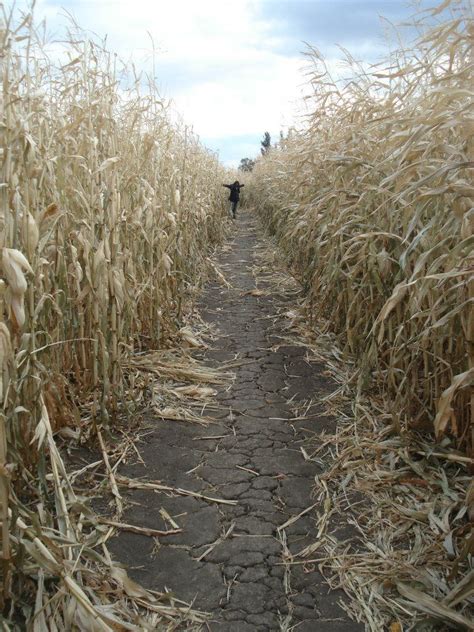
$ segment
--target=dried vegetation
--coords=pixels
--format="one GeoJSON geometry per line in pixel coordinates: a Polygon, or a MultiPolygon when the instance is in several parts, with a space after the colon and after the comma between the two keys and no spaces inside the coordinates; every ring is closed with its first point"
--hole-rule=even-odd
{"type": "Polygon", "coordinates": [[[398,50],[387,62],[367,71],[348,58],[352,73],[349,81],[333,81],[317,51],[311,51],[311,114],[303,131],[294,131],[256,165],[248,192],[306,287],[312,317],[326,317],[348,352],[358,357],[360,388],[376,383],[392,403],[393,424],[397,429],[416,428],[434,430],[438,439],[449,433],[455,446],[472,454],[474,429],[471,402],[474,371],[473,249],[474,215],[474,187],[473,47],[474,27],[467,11],[456,6],[456,17],[423,34],[411,50],[398,50]]]}
{"type": "MultiPolygon", "coordinates": [[[[411,48],[400,48],[382,63],[367,70],[347,55],[350,80],[334,80],[317,50],[310,50],[310,115],[300,130],[293,130],[256,165],[247,191],[306,293],[304,312],[317,335],[312,346],[316,356],[328,362],[340,387],[326,400],[327,412],[338,417],[337,433],[317,438],[309,458],[330,458],[329,469],[317,481],[317,495],[324,510],[319,510],[320,540],[289,560],[289,564],[319,565],[335,585],[341,585],[352,598],[351,612],[372,631],[473,629],[474,483],[474,306],[474,109],[474,27],[469,5],[448,1],[416,19],[420,34],[411,48]],[[333,516],[347,516],[356,534],[356,546],[331,530],[333,516]]],[[[298,335],[311,338],[312,334],[301,324],[298,335]]]]}
{"type": "Polygon", "coordinates": [[[473,459],[453,449],[448,440],[433,446],[432,437],[414,431],[399,433],[391,424],[392,412],[383,394],[374,390],[361,393],[357,383],[358,368],[356,358],[350,358],[341,347],[336,335],[330,332],[324,319],[309,326],[308,302],[288,272],[279,247],[271,242],[261,256],[259,278],[271,283],[271,291],[283,291],[296,302],[285,307],[286,335],[280,339],[283,344],[298,344],[308,349],[304,360],[325,368],[324,373],[332,378],[334,390],[298,403],[288,402],[293,412],[291,422],[310,436],[300,448],[304,459],[317,463],[322,471],[315,479],[313,504],[278,528],[278,536],[284,537],[285,528],[308,514],[316,520],[316,540],[300,549],[284,550],[285,569],[291,578],[292,566],[301,566],[307,574],[318,568],[333,589],[342,588],[350,599],[342,604],[354,619],[363,623],[369,632],[442,632],[474,629],[473,512],[473,498],[469,489],[473,459]]]}
{"type": "Polygon", "coordinates": [[[73,26],[68,42],[45,48],[31,15],[2,14],[0,35],[2,91],[1,100],[1,130],[0,236],[2,252],[0,290],[0,490],[2,541],[1,594],[3,612],[2,629],[67,630],[126,630],[173,628],[178,620],[196,622],[201,618],[182,604],[136,586],[111,560],[105,544],[120,519],[122,503],[115,472],[121,453],[108,452],[108,438],[124,401],[132,412],[142,401],[150,383],[149,370],[184,383],[197,382],[198,390],[218,377],[181,361],[188,374],[180,373],[176,358],[145,353],[150,349],[197,344],[189,326],[185,326],[186,304],[208,268],[207,253],[224,235],[225,204],[218,182],[227,179],[215,156],[202,147],[190,131],[173,122],[152,78],[138,75],[118,62],[117,57],[73,26]],[[99,464],[112,491],[118,513],[109,525],[100,525],[75,485],[89,466],[68,474],[60,447],[61,440],[71,441],[96,436],[103,456],[99,464]]]}

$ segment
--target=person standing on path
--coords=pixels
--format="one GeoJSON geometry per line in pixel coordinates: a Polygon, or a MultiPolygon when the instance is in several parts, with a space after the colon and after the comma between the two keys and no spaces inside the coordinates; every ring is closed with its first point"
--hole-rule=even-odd
{"type": "Polygon", "coordinates": [[[231,202],[230,213],[234,220],[236,217],[236,211],[237,207],[240,197],[240,189],[244,187],[244,184],[240,184],[237,179],[233,184],[223,184],[223,186],[230,189],[229,201],[231,202]]]}

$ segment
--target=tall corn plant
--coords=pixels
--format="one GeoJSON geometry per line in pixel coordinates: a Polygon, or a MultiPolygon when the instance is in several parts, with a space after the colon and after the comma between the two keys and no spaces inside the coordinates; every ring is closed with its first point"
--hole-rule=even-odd
{"type": "Polygon", "coordinates": [[[101,601],[86,578],[82,556],[86,550],[97,561],[83,533],[83,517],[55,441],[54,433],[77,422],[77,405],[87,406],[94,424],[112,424],[111,414],[128,388],[123,366],[130,354],[145,347],[156,348],[165,344],[181,325],[186,296],[204,275],[206,254],[223,237],[225,213],[220,184],[225,175],[215,156],[204,148],[186,128],[173,123],[152,79],[134,76],[132,70],[118,64],[116,57],[74,27],[57,63],[48,59],[29,13],[19,20],[4,12],[0,31],[1,115],[0,247],[2,251],[0,289],[0,516],[2,527],[2,603],[13,603],[28,590],[37,590],[32,606],[25,606],[24,617],[36,616],[37,626],[49,612],[51,628],[110,629],[114,605],[105,613],[97,606],[101,601]],[[51,601],[45,586],[52,579],[62,585],[51,601]],[[92,616],[93,628],[85,623],[92,616]]]}
{"type": "Polygon", "coordinates": [[[451,4],[452,16],[427,30],[409,51],[402,49],[368,72],[348,57],[352,77],[346,82],[333,80],[317,50],[310,50],[311,114],[304,129],[293,132],[265,157],[258,160],[249,192],[268,226],[276,235],[306,287],[311,315],[324,317],[350,353],[359,360],[359,388],[377,383],[390,403],[396,428],[413,427],[434,430],[438,439],[448,433],[455,438],[456,446],[472,455],[474,448],[474,279],[474,193],[473,22],[469,7],[446,1],[430,13],[437,16],[451,4]]]}

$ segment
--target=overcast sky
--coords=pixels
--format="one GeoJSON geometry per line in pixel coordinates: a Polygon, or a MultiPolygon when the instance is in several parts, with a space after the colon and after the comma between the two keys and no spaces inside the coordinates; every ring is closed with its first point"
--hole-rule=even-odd
{"type": "MultiPolygon", "coordinates": [[[[315,46],[334,64],[340,56],[336,43],[348,48],[356,58],[371,62],[377,60],[387,49],[387,24],[380,15],[395,23],[405,20],[415,9],[407,0],[36,0],[36,18],[46,17],[48,29],[53,36],[60,37],[66,21],[66,11],[72,14],[80,26],[103,37],[107,35],[108,47],[125,59],[132,58],[139,67],[149,69],[151,46],[149,32],[153,38],[157,54],[155,60],[156,76],[164,97],[171,98],[186,122],[192,126],[205,145],[218,152],[222,162],[235,167],[243,157],[253,157],[258,153],[260,140],[267,129],[275,139],[280,130],[291,124],[304,84],[305,42],[315,46]]],[[[28,0],[18,0],[17,6],[24,7],[28,0]]],[[[434,6],[437,2],[425,0],[425,5],[434,6]]]]}

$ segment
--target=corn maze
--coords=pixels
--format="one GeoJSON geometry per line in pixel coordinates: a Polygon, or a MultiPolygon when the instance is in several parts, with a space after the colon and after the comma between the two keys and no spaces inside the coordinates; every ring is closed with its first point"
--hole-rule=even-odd
{"type": "MultiPolygon", "coordinates": [[[[474,29],[471,7],[453,0],[417,17],[418,38],[370,69],[346,55],[347,80],[332,76],[317,49],[308,49],[308,116],[258,159],[244,183],[245,208],[231,227],[223,184],[236,178],[186,125],[176,122],[153,77],[141,75],[73,24],[59,54],[52,54],[33,15],[3,8],[1,27],[0,345],[0,409],[1,630],[309,630],[319,619],[304,620],[310,592],[293,601],[298,569],[319,572],[332,590],[343,590],[348,630],[473,630],[474,467],[474,29]],[[282,566],[284,606],[268,605],[227,628],[209,627],[209,612],[197,602],[137,582],[107,545],[115,532],[129,531],[161,541],[187,530],[161,507],[165,528],[129,524],[125,488],[170,494],[219,507],[221,523],[215,541],[192,558],[214,573],[211,559],[232,569],[232,559],[218,558],[219,548],[239,541],[239,503],[247,502],[245,519],[254,520],[251,499],[223,494],[220,484],[189,488],[125,476],[121,469],[139,452],[140,419],[152,413],[164,424],[197,428],[193,441],[205,443],[209,453],[198,467],[209,470],[213,459],[233,460],[240,432],[265,442],[236,462],[238,487],[269,476],[268,502],[280,502],[287,472],[273,455],[273,426],[281,445],[303,457],[312,506],[294,505],[293,514],[250,536],[272,538],[282,550],[281,559],[263,572],[282,566]],[[269,368],[282,387],[268,386],[253,364],[286,362],[305,369],[297,347],[304,347],[308,366],[316,366],[323,391],[300,401],[289,370],[269,368]],[[359,545],[351,549],[331,528],[349,508],[359,545]],[[293,421],[333,418],[324,430],[287,432],[281,414],[293,421]],[[195,304],[210,279],[214,313],[212,326],[202,321],[195,304]],[[314,515],[309,544],[292,546],[290,526],[314,515]],[[246,325],[235,341],[218,317],[228,309],[246,325]],[[202,363],[213,344],[226,361],[202,363]],[[255,432],[237,416],[274,425],[255,432]],[[229,390],[238,386],[258,412],[249,409],[229,390]],[[276,327],[277,335],[259,325],[266,319],[276,327]],[[107,511],[90,505],[106,496],[107,511]],[[283,293],[281,304],[267,297],[283,293]],[[219,343],[218,327],[227,332],[219,343]]],[[[242,588],[237,573],[227,586],[218,611],[242,588]]]]}

